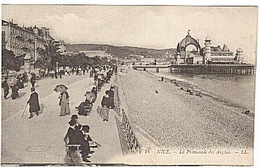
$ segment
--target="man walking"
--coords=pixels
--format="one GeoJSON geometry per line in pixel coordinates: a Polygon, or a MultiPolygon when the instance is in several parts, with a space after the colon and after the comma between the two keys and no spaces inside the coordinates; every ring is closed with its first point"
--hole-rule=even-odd
{"type": "Polygon", "coordinates": [[[30,107],[29,108],[30,115],[29,119],[31,119],[33,116],[33,112],[35,112],[38,117],[39,114],[40,106],[39,104],[38,95],[35,91],[35,89],[33,86],[31,89],[31,93],[32,92],[28,101],[26,102],[28,103],[30,107]]]}
{"type": "Polygon", "coordinates": [[[7,82],[7,77],[5,77],[5,79],[2,83],[2,87],[4,91],[4,98],[7,99],[7,95],[9,94],[9,86],[7,82]]]}
{"type": "Polygon", "coordinates": [[[36,81],[36,76],[33,72],[30,80],[30,81],[33,88],[34,88],[36,81]]]}

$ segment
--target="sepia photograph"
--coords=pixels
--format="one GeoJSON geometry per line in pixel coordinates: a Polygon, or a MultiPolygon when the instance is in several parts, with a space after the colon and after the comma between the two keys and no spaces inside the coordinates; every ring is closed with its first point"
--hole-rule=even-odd
{"type": "Polygon", "coordinates": [[[10,4],[1,4],[2,11],[1,58],[1,166],[15,165],[26,166],[174,166],[200,165],[205,166],[253,166],[255,147],[256,80],[258,19],[258,6],[250,5],[225,6],[165,5],[120,5],[98,4],[10,4]]]}

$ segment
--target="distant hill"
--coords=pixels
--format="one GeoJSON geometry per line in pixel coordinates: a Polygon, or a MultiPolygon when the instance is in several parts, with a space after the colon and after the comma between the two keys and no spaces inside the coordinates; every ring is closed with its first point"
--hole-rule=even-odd
{"type": "Polygon", "coordinates": [[[175,48],[163,49],[154,49],[137,47],[125,46],[117,46],[102,44],[66,44],[66,50],[69,52],[75,52],[87,50],[101,50],[111,54],[116,57],[123,58],[127,57],[131,55],[141,55],[146,57],[159,58],[165,57],[166,53],[168,53],[168,55],[175,55],[173,54],[177,51],[176,50],[175,48]]]}

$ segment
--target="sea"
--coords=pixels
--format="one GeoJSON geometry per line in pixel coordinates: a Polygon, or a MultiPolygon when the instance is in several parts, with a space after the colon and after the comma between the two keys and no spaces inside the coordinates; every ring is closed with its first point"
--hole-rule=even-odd
{"type": "Polygon", "coordinates": [[[198,89],[205,91],[213,95],[218,97],[219,99],[226,100],[233,103],[238,105],[246,109],[248,109],[254,112],[255,104],[255,85],[256,81],[255,79],[255,75],[231,75],[221,74],[207,75],[181,74],[171,73],[167,71],[162,71],[164,72],[159,72],[167,76],[171,76],[175,78],[183,80],[190,83],[198,89]]]}

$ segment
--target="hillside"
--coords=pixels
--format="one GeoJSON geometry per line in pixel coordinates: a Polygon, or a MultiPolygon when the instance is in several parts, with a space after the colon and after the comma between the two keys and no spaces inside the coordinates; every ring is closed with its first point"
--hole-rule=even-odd
{"type": "Polygon", "coordinates": [[[66,48],[68,52],[75,52],[87,50],[101,50],[111,54],[114,56],[121,58],[123,58],[127,57],[131,55],[142,55],[146,57],[158,58],[165,57],[166,53],[168,53],[168,55],[173,55],[176,51],[177,50],[173,48],[167,49],[154,49],[137,47],[125,46],[117,46],[101,44],[66,44],[66,48]]]}

